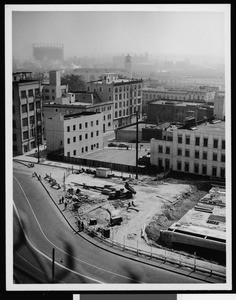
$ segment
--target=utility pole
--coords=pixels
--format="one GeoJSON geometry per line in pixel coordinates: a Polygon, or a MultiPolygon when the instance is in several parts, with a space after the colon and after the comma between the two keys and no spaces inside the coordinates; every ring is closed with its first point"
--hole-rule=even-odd
{"type": "Polygon", "coordinates": [[[54,283],[55,271],[55,248],[53,248],[52,251],[52,283],[54,283]]]}
{"type": "Polygon", "coordinates": [[[136,111],[136,179],[138,179],[138,141],[139,143],[138,138],[138,111],[136,111]]]}
{"type": "Polygon", "coordinates": [[[38,153],[38,164],[40,161],[40,151],[39,147],[40,143],[39,130],[39,128],[38,130],[39,125],[36,125],[37,135],[37,139],[38,153]]]}

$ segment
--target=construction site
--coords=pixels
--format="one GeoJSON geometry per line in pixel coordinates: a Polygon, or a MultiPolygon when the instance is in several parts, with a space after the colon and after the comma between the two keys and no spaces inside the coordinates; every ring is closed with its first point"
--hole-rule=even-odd
{"type": "Polygon", "coordinates": [[[150,247],[160,249],[165,249],[188,256],[195,255],[206,261],[211,261],[218,264],[225,265],[226,245],[225,206],[225,190],[216,186],[212,188],[209,184],[170,178],[159,180],[155,177],[140,175],[138,179],[130,175],[121,176],[107,168],[89,169],[72,169],[65,171],[63,178],[55,173],[55,176],[46,174],[44,180],[49,182],[52,188],[58,190],[58,203],[61,210],[65,209],[71,211],[80,232],[85,226],[90,228],[102,237],[132,247],[150,251],[150,247]]]}

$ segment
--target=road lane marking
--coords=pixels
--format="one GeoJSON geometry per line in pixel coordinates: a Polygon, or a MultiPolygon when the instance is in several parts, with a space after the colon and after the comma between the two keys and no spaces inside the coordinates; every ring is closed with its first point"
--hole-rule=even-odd
{"type": "MultiPolygon", "coordinates": [[[[47,259],[51,261],[52,261],[51,257],[49,257],[33,245],[27,235],[21,221],[18,211],[14,202],[13,200],[13,205],[20,224],[23,231],[25,237],[30,246],[37,252],[47,259]]],[[[83,277],[92,281],[99,283],[105,283],[100,281],[99,281],[90,277],[75,271],[64,266],[55,261],[55,264],[60,267],[79,276],[83,277]]]]}
{"type": "MultiPolygon", "coordinates": [[[[26,195],[23,189],[23,188],[19,182],[14,175],[13,177],[16,181],[21,189],[26,199],[31,210],[39,228],[42,234],[47,241],[56,248],[67,255],[80,262],[97,269],[107,273],[109,273],[116,276],[130,280],[134,280],[132,278],[115,273],[111,271],[106,270],[102,268],[89,263],[77,258],[73,256],[72,256],[59,247],[49,240],[42,229],[38,220],[35,214],[27,196],[26,195]]],[[[142,282],[136,281],[138,282],[136,283],[144,283],[142,282]]]]}

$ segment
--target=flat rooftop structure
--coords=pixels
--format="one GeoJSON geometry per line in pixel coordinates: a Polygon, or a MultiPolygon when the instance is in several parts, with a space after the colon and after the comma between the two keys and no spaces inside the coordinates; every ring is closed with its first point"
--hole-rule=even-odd
{"type": "MultiPolygon", "coordinates": [[[[225,122],[220,120],[217,121],[220,121],[214,124],[208,123],[210,122],[203,123],[194,127],[194,132],[199,132],[199,133],[203,132],[208,133],[214,133],[225,134],[225,122]]],[[[190,129],[186,129],[178,128],[178,131],[180,131],[184,130],[185,131],[190,129]]]]}
{"type": "Polygon", "coordinates": [[[212,197],[213,193],[209,193],[198,202],[193,209],[189,210],[178,222],[171,225],[168,229],[168,231],[173,231],[177,233],[181,233],[186,234],[192,236],[196,236],[205,239],[217,241],[225,243],[226,239],[226,219],[225,198],[225,194],[216,192],[215,191],[212,197]],[[215,203],[209,201],[214,197],[215,203]]]}
{"type": "MultiPolygon", "coordinates": [[[[163,129],[164,127],[168,127],[170,124],[171,123],[167,122],[159,125],[151,124],[139,123],[138,126],[139,131],[140,131],[145,128],[148,129],[163,129]]],[[[135,131],[136,131],[136,124],[131,124],[133,125],[129,125],[119,129],[118,130],[135,131]]]]}
{"type": "Polygon", "coordinates": [[[64,115],[64,120],[70,119],[72,118],[76,118],[84,116],[88,116],[98,114],[100,113],[98,112],[85,111],[83,112],[72,114],[70,114],[64,115]]]}
{"type": "Polygon", "coordinates": [[[150,105],[156,105],[154,104],[161,105],[171,105],[181,107],[190,107],[192,106],[204,108],[212,108],[213,110],[214,106],[212,105],[205,104],[193,102],[187,102],[167,100],[157,100],[155,101],[149,102],[150,105]]]}
{"type": "MultiPolygon", "coordinates": [[[[106,84],[120,85],[130,83],[142,83],[143,80],[141,79],[116,79],[109,82],[106,82],[106,84]]],[[[96,80],[98,81],[92,81],[92,83],[98,84],[102,84],[105,82],[101,80],[96,80]]]]}

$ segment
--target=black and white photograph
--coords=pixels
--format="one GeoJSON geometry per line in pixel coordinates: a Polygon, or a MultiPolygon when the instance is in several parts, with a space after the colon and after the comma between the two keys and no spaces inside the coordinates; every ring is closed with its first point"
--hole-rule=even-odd
{"type": "Polygon", "coordinates": [[[6,283],[8,291],[75,291],[80,292],[165,291],[230,291],[232,287],[232,253],[231,136],[231,109],[230,4],[165,4],[53,5],[13,5],[5,5],[6,149],[6,195],[6,283]]]}

